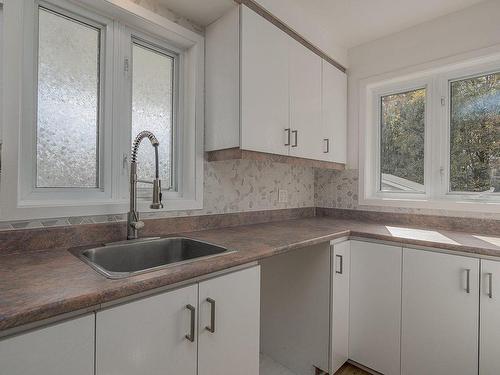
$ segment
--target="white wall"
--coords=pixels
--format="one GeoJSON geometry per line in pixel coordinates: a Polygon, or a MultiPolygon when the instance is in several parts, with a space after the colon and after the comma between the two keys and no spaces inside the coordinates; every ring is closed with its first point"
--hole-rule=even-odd
{"type": "Polygon", "coordinates": [[[489,0],[460,11],[444,16],[372,42],[348,50],[349,67],[348,74],[348,84],[349,88],[348,99],[349,106],[348,119],[348,167],[352,169],[358,168],[358,106],[359,96],[358,87],[360,80],[371,77],[399,71],[404,71],[417,66],[424,68],[432,65],[436,60],[457,61],[476,55],[481,49],[489,48],[493,51],[500,51],[500,0],[489,0]]]}
{"type": "Polygon", "coordinates": [[[326,4],[317,1],[291,0],[256,0],[259,4],[293,29],[306,39],[322,50],[328,55],[344,66],[348,66],[347,50],[339,45],[335,41],[335,26],[328,15],[326,4]]]}

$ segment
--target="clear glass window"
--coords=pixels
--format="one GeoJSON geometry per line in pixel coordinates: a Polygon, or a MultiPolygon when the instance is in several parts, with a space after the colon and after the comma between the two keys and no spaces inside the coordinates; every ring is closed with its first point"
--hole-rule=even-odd
{"type": "MultiPolygon", "coordinates": [[[[174,165],[173,139],[174,135],[174,112],[175,57],[167,51],[139,42],[134,42],[132,46],[133,59],[132,70],[132,142],[137,134],[144,130],[151,131],[157,138],[159,142],[159,158],[160,176],[163,190],[174,189],[173,171],[174,165]]],[[[154,179],[154,148],[142,144],[138,153],[138,178],[150,181],[154,179]]],[[[143,184],[138,185],[142,188],[147,186],[143,184]]]]}
{"type": "Polygon", "coordinates": [[[382,96],[380,102],[381,123],[380,182],[380,190],[394,192],[424,192],[424,168],[425,118],[426,88],[382,96]]]}
{"type": "Polygon", "coordinates": [[[99,136],[100,46],[101,30],[97,28],[68,17],[40,7],[38,20],[39,24],[38,53],[38,88],[36,154],[36,186],[40,188],[99,188],[99,136]]]}
{"type": "Polygon", "coordinates": [[[450,192],[500,192],[500,72],[477,77],[459,80],[450,82],[450,183],[450,192]]]}

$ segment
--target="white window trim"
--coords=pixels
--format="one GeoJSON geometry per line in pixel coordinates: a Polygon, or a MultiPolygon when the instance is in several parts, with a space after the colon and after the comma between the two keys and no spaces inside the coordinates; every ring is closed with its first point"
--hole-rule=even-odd
{"type": "Polygon", "coordinates": [[[20,169],[19,182],[19,206],[28,206],[44,204],[44,201],[67,201],[84,199],[107,200],[111,199],[111,182],[109,176],[103,173],[111,170],[111,158],[112,120],[111,111],[107,109],[112,107],[112,64],[113,50],[106,47],[112,45],[113,37],[113,20],[98,16],[76,6],[59,1],[27,0],[24,9],[26,19],[33,19],[34,22],[24,22],[25,48],[25,64],[23,84],[23,102],[21,136],[21,149],[19,155],[20,164],[24,166],[20,169]],[[36,120],[38,83],[37,67],[38,33],[38,5],[93,26],[101,31],[100,52],[104,52],[100,58],[99,81],[99,134],[98,149],[99,159],[105,162],[99,166],[99,186],[95,188],[36,188],[36,138],[32,136],[36,134],[37,124],[36,120]]]}
{"type": "MultiPolygon", "coordinates": [[[[87,192],[87,197],[77,188],[68,193],[48,192],[43,198],[37,194],[27,194],[23,188],[27,173],[23,173],[27,156],[21,152],[21,144],[26,141],[26,114],[35,112],[26,103],[26,97],[33,96],[33,77],[26,79],[27,67],[34,65],[25,51],[32,34],[24,32],[33,16],[34,0],[9,1],[4,4],[4,31],[5,39],[2,52],[5,57],[2,67],[4,97],[3,102],[5,110],[2,115],[3,128],[3,142],[2,175],[0,179],[0,220],[14,220],[68,216],[111,214],[128,212],[128,167],[123,158],[130,154],[130,135],[123,131],[123,124],[130,124],[129,109],[124,108],[127,98],[117,94],[126,92],[127,81],[124,71],[106,66],[104,81],[106,95],[114,97],[105,98],[106,114],[104,121],[104,172],[102,190],[87,192]]],[[[179,107],[179,145],[182,153],[179,157],[179,192],[164,192],[164,211],[201,209],[203,205],[203,165],[204,83],[204,40],[202,36],[133,3],[119,0],[88,0],[84,1],[42,0],[69,11],[75,9],[79,15],[82,8],[89,12],[86,18],[95,19],[91,14],[99,14],[99,23],[106,25],[106,50],[108,65],[115,67],[123,66],[125,54],[114,38],[115,44],[110,44],[109,38],[113,38],[112,34],[127,29],[138,30],[145,35],[168,41],[168,45],[177,49],[181,62],[180,66],[179,83],[183,97],[180,101],[183,105],[179,107]]],[[[143,212],[151,211],[147,200],[139,201],[139,209],[143,212]]]]}
{"type": "Polygon", "coordinates": [[[500,71],[500,53],[482,53],[476,57],[448,62],[438,61],[428,66],[423,66],[361,80],[359,88],[359,120],[360,128],[359,137],[360,189],[359,202],[360,206],[368,206],[443,209],[462,211],[497,212],[500,208],[500,194],[482,195],[475,193],[448,193],[449,176],[449,81],[500,71]],[[426,86],[425,153],[425,193],[407,192],[381,192],[379,188],[380,154],[380,97],[387,94],[407,91],[426,86]],[[444,96],[446,105],[439,103],[444,96]]]}

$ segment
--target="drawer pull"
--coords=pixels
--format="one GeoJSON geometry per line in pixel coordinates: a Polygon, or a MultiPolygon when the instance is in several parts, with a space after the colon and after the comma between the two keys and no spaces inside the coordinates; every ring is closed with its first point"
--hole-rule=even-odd
{"type": "Polygon", "coordinates": [[[190,333],[185,335],[185,338],[189,340],[190,342],[194,342],[195,340],[195,323],[196,311],[195,307],[190,304],[189,303],[186,307],[190,312],[190,333]]]}
{"type": "Polygon", "coordinates": [[[329,153],[330,151],[330,143],[329,138],[325,138],[324,141],[326,144],[326,152],[325,150],[322,152],[326,153],[329,153]]]}
{"type": "Polygon", "coordinates": [[[487,273],[488,279],[488,296],[491,300],[493,296],[492,285],[492,273],[487,273]]]}
{"type": "Polygon", "coordinates": [[[285,144],[283,145],[286,146],[290,146],[291,144],[291,130],[290,128],[286,128],[285,131],[287,134],[287,140],[285,144]]]}
{"type": "Polygon", "coordinates": [[[206,301],[211,304],[210,322],[210,326],[206,326],[205,328],[211,333],[215,333],[215,323],[216,315],[215,317],[216,311],[216,304],[215,300],[211,298],[207,298],[206,301]]]}
{"type": "Polygon", "coordinates": [[[293,130],[292,132],[294,135],[294,144],[291,145],[291,147],[297,147],[298,145],[298,130],[293,130]]]}
{"type": "Polygon", "coordinates": [[[337,271],[337,265],[335,268],[335,273],[339,274],[343,274],[343,256],[338,254],[336,254],[336,258],[338,259],[339,268],[337,271]]]}
{"type": "Polygon", "coordinates": [[[464,270],[466,271],[466,286],[465,290],[469,295],[470,291],[470,272],[471,270],[469,269],[464,270]]]}

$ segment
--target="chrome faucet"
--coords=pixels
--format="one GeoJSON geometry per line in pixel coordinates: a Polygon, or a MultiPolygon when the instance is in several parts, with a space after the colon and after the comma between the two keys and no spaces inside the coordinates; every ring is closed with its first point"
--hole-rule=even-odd
{"type": "Polygon", "coordinates": [[[136,137],[133,143],[131,155],[130,178],[130,209],[127,218],[127,239],[129,240],[138,238],[138,230],[144,227],[144,222],[139,220],[139,214],[137,210],[137,182],[149,183],[153,185],[153,198],[150,207],[152,209],[163,209],[161,187],[161,181],[159,178],[159,164],[158,149],[159,143],[154,134],[148,131],[141,131],[136,137]],[[137,175],[137,153],[141,142],[144,138],[148,138],[155,151],[155,179],[151,181],[138,180],[137,175]]]}

